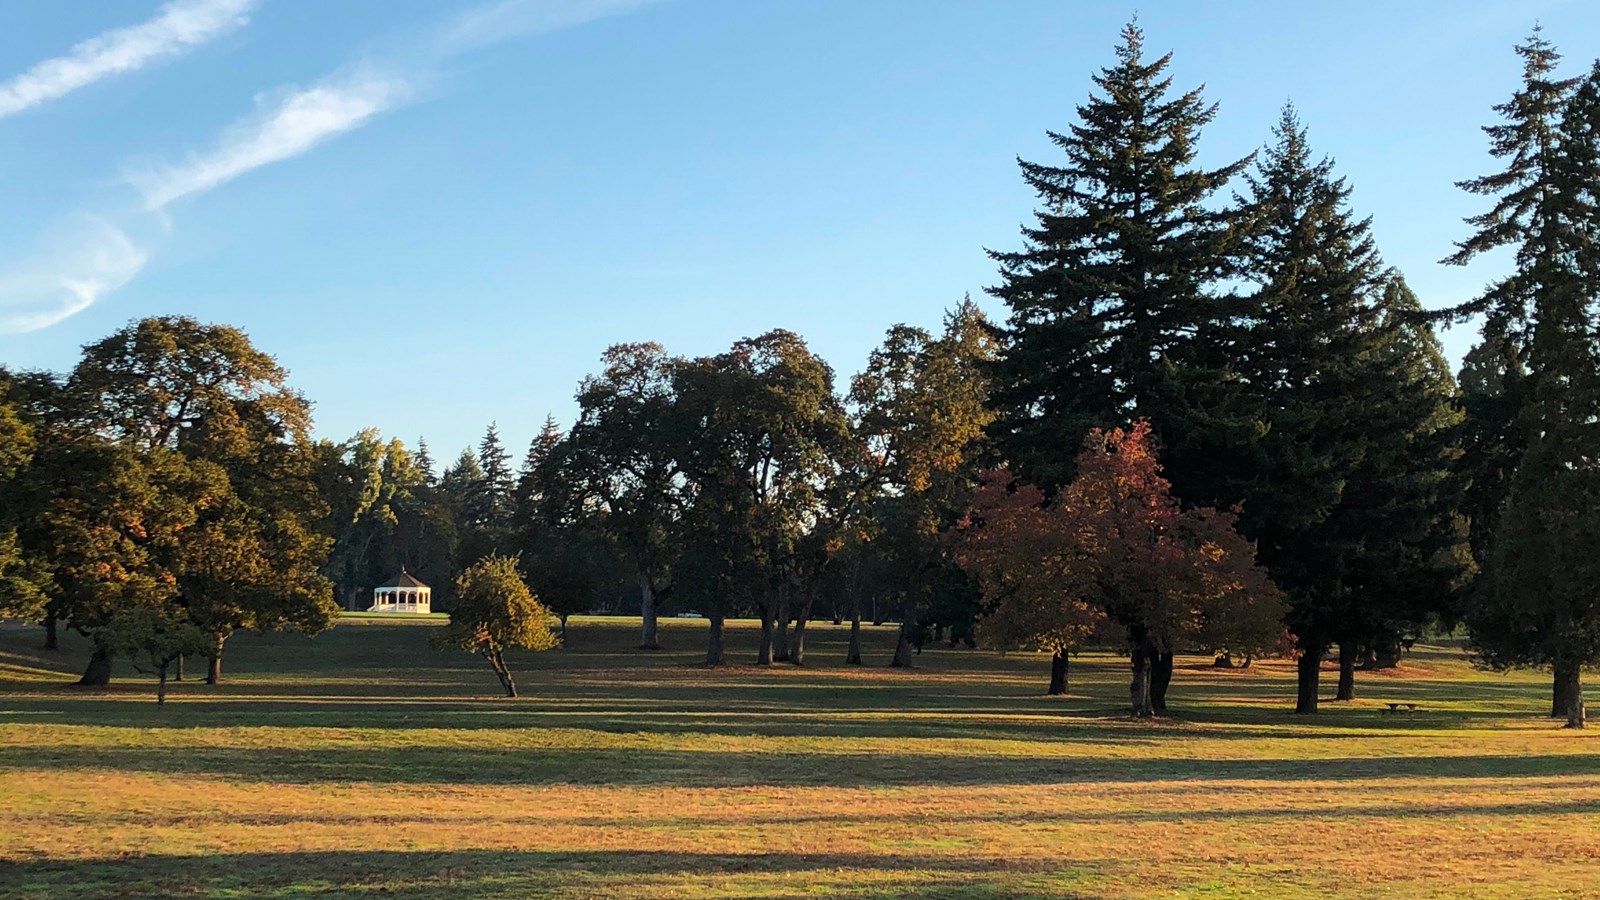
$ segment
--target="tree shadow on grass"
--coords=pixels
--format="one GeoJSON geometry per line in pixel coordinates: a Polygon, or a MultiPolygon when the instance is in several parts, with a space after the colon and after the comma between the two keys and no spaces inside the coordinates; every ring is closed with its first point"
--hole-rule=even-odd
{"type": "Polygon", "coordinates": [[[0,883],[49,895],[103,897],[239,894],[264,897],[382,895],[412,898],[591,896],[639,890],[655,893],[690,891],[711,881],[726,889],[759,888],[763,897],[799,899],[827,894],[856,897],[970,897],[1000,900],[1029,897],[1073,898],[1083,895],[1050,886],[1072,876],[1052,877],[1052,867],[1006,859],[851,854],[705,853],[646,850],[586,851],[507,851],[473,850],[436,852],[361,849],[348,851],[138,857],[114,860],[42,860],[0,864],[0,883]]]}
{"type": "MultiPolygon", "coordinates": [[[[976,813],[958,810],[916,813],[918,821],[935,827],[1026,823],[1031,826],[1051,824],[1088,825],[1156,824],[1167,825],[1381,818],[1399,822],[1465,818],[1545,817],[1567,815],[1592,815],[1600,811],[1600,802],[1558,799],[1492,803],[1393,803],[1330,807],[1320,795],[1308,801],[1289,796],[1279,805],[1219,809],[1197,808],[1178,811],[1168,808],[1073,811],[1031,810],[1023,814],[1011,809],[976,813]]],[[[484,829],[484,835],[506,826],[616,829],[624,820],[614,816],[510,810],[479,815],[415,813],[361,818],[362,825],[381,825],[411,832],[417,829],[484,829]]],[[[704,809],[691,814],[653,812],[625,823],[657,831],[667,829],[747,828],[761,823],[753,816],[704,809]]],[[[348,809],[284,813],[226,813],[227,825],[263,828],[348,826],[352,820],[348,809]]],[[[190,811],[167,813],[144,810],[120,810],[97,815],[97,825],[108,828],[206,827],[213,820],[190,811]]],[[[857,812],[784,812],[781,824],[787,828],[810,826],[869,826],[883,821],[883,813],[874,809],[857,812]]],[[[1191,790],[1187,785],[1155,786],[1150,792],[1158,797],[1191,790]]]]}
{"type": "Polygon", "coordinates": [[[0,764],[11,769],[102,770],[307,784],[363,782],[372,783],[496,785],[578,785],[887,787],[929,785],[1027,785],[1068,783],[1195,781],[1254,781],[1285,782],[1409,778],[1508,778],[1600,775],[1600,754],[1521,756],[1486,755],[1328,758],[1324,759],[1201,759],[1169,756],[1132,759],[955,753],[875,752],[736,751],[712,748],[684,750],[648,746],[484,748],[464,746],[432,747],[356,744],[292,749],[261,747],[85,746],[77,745],[7,747],[0,764]]]}
{"type": "Polygon", "coordinates": [[[831,703],[826,696],[719,687],[697,694],[635,686],[630,697],[612,691],[578,690],[508,701],[500,698],[302,696],[218,694],[201,685],[176,686],[168,707],[159,708],[140,692],[85,693],[63,690],[8,696],[0,723],[153,729],[236,728],[414,730],[433,729],[515,730],[524,729],[579,729],[608,734],[649,734],[669,738],[687,736],[1007,741],[1046,744],[1097,744],[1109,747],[1154,746],[1174,740],[1240,741],[1293,738],[1348,740],[1419,729],[1438,730],[1464,727],[1481,717],[1482,712],[1429,710],[1397,717],[1375,707],[1334,707],[1317,717],[1298,717],[1287,711],[1207,704],[1177,708],[1168,717],[1139,721],[1094,696],[1060,699],[976,691],[915,700],[891,694],[864,694],[831,703]]]}

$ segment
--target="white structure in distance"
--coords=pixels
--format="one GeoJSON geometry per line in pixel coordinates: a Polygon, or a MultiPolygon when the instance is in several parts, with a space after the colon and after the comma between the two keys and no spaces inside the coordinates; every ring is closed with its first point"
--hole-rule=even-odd
{"type": "Polygon", "coordinates": [[[373,592],[373,603],[368,612],[393,612],[427,614],[431,612],[431,588],[410,575],[403,567],[401,573],[387,584],[376,587],[373,592]]]}

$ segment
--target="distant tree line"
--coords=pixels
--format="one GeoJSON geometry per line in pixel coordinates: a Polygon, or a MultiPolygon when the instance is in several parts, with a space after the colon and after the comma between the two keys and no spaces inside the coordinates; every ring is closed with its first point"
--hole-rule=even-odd
{"type": "Polygon", "coordinates": [[[938,332],[896,324],[848,385],[793,332],[773,330],[706,357],[676,357],[654,342],[613,345],[577,390],[578,416],[568,430],[549,419],[517,468],[494,427],[437,474],[429,451],[367,430],[344,442],[311,441],[307,403],[284,385],[283,371],[235,330],[182,318],[145,319],[88,348],[71,374],[0,373],[0,594],[6,613],[76,630],[95,641],[84,683],[104,683],[113,653],[145,659],[158,673],[198,652],[217,679],[226,638],[239,628],[317,631],[403,566],[435,586],[446,609],[456,584],[473,585],[472,614],[447,640],[484,654],[512,694],[502,650],[555,642],[533,619],[638,604],[641,649],[659,647],[658,616],[692,609],[708,618],[706,664],[725,663],[724,622],[739,615],[761,620],[760,664],[806,662],[806,626],[819,617],[853,624],[847,662],[860,665],[862,621],[900,623],[892,666],[907,667],[930,640],[1050,652],[1052,693],[1066,691],[1071,653],[1091,643],[1126,649],[1135,714],[1163,712],[1176,653],[1204,651],[1225,667],[1284,652],[1298,658],[1297,712],[1317,712],[1323,659],[1338,659],[1337,700],[1354,699],[1359,668],[1392,665],[1425,630],[1466,625],[1481,663],[1551,671],[1553,715],[1583,726],[1581,673],[1600,665],[1600,434],[1600,61],[1586,77],[1557,78],[1558,54],[1537,30],[1518,48],[1524,80],[1487,132],[1503,170],[1460,185],[1488,202],[1447,264],[1507,248],[1513,270],[1468,303],[1429,312],[1383,257],[1330,158],[1317,155],[1295,109],[1287,106],[1261,151],[1214,169],[1196,164],[1200,137],[1218,111],[1198,90],[1180,91],[1132,23],[1047,163],[1019,163],[1039,202],[1016,250],[992,251],[1007,320],[992,323],[969,298],[948,311],[938,332]],[[1454,377],[1433,331],[1440,321],[1482,321],[1481,338],[1454,377]]]}

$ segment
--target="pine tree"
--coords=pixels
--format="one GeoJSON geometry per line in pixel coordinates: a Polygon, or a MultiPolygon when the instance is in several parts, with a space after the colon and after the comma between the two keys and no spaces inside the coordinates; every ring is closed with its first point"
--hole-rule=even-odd
{"type": "MultiPolygon", "coordinates": [[[[1506,280],[1524,326],[1527,368],[1520,419],[1528,442],[1497,525],[1472,617],[1474,644],[1483,659],[1492,666],[1535,665],[1549,667],[1554,673],[1553,713],[1566,716],[1569,728],[1585,725],[1580,672],[1600,665],[1600,605],[1592,587],[1600,572],[1593,551],[1600,534],[1600,246],[1600,62],[1591,74],[1578,85],[1565,106],[1553,140],[1543,145],[1548,154],[1518,251],[1516,271],[1506,280]]],[[[1497,317],[1491,306],[1486,336],[1497,317]]]]}
{"type": "Polygon", "coordinates": [[[1350,189],[1326,158],[1315,161],[1305,131],[1291,105],[1285,107],[1270,144],[1246,179],[1251,226],[1245,245],[1246,273],[1261,286],[1243,304],[1233,365],[1239,384],[1234,401],[1241,418],[1259,421],[1261,437],[1252,444],[1218,448],[1216,455],[1234,465],[1232,491],[1244,501],[1244,532],[1258,541],[1260,559],[1290,600],[1289,624],[1300,650],[1297,712],[1316,712],[1320,661],[1332,641],[1350,638],[1352,589],[1347,576],[1365,540],[1336,519],[1345,490],[1381,426],[1368,416],[1390,389],[1375,361],[1385,335],[1376,300],[1382,269],[1367,220],[1357,219],[1349,209],[1350,189]]]}
{"type": "Polygon", "coordinates": [[[1419,636],[1424,626],[1434,621],[1453,621],[1459,614],[1451,601],[1471,567],[1453,470],[1460,452],[1455,442],[1461,418],[1447,361],[1418,300],[1399,274],[1390,272],[1378,297],[1380,343],[1369,361],[1379,391],[1362,399],[1359,411],[1365,444],[1361,460],[1347,478],[1331,523],[1357,547],[1346,570],[1346,606],[1338,617],[1340,675],[1336,700],[1354,700],[1355,662],[1363,652],[1375,660],[1397,659],[1401,642],[1419,636]]]}
{"type": "Polygon", "coordinates": [[[479,445],[478,454],[478,464],[483,473],[481,506],[485,527],[498,532],[509,526],[514,479],[510,455],[500,440],[496,424],[491,423],[479,445]]]}
{"type": "MultiPolygon", "coordinates": [[[[1523,61],[1523,85],[1508,101],[1493,108],[1505,121],[1482,128],[1490,140],[1490,152],[1495,158],[1507,160],[1507,167],[1500,172],[1460,182],[1456,185],[1467,192],[1497,198],[1491,210],[1465,219],[1475,231],[1457,245],[1457,251],[1442,261],[1450,265],[1465,265],[1483,253],[1503,247],[1519,248],[1519,270],[1524,269],[1530,238],[1541,232],[1552,202],[1557,134],[1562,110],[1579,79],[1553,77],[1561,56],[1536,25],[1527,40],[1513,49],[1523,61]]],[[[1525,279],[1513,274],[1490,285],[1478,298],[1450,311],[1455,316],[1486,314],[1484,329],[1486,343],[1493,345],[1501,338],[1508,338],[1521,349],[1525,349],[1528,317],[1535,300],[1525,279]]]]}
{"type": "Polygon", "coordinates": [[[1512,480],[1527,448],[1527,437],[1521,418],[1528,375],[1520,355],[1508,339],[1480,342],[1465,354],[1457,379],[1462,416],[1457,441],[1463,452],[1455,467],[1456,490],[1460,493],[1461,511],[1468,524],[1468,545],[1472,561],[1480,570],[1488,564],[1499,514],[1509,493],[1512,480]]]}
{"type": "Polygon", "coordinates": [[[469,447],[462,450],[456,461],[444,470],[439,482],[438,489],[443,507],[454,526],[455,542],[452,570],[458,572],[478,559],[492,552],[493,544],[487,532],[488,513],[484,506],[484,500],[487,494],[484,488],[484,474],[474,451],[469,447]]]}
{"type": "MultiPolygon", "coordinates": [[[[1463,266],[1482,253],[1510,246],[1518,251],[1516,272],[1489,285],[1478,298],[1446,312],[1458,318],[1484,313],[1481,341],[1464,358],[1460,381],[1465,418],[1461,430],[1463,455],[1457,469],[1474,562],[1483,573],[1491,568],[1495,535],[1518,468],[1529,446],[1529,430],[1524,415],[1534,385],[1528,370],[1528,319],[1535,302],[1525,275],[1530,265],[1529,244],[1549,214],[1554,178],[1556,135],[1562,108],[1577,81],[1553,77],[1560,55],[1536,26],[1529,38],[1514,49],[1523,62],[1522,85],[1508,101],[1493,107],[1503,121],[1485,128],[1492,155],[1507,162],[1503,171],[1457,183],[1464,191],[1496,198],[1491,210],[1466,219],[1473,232],[1444,263],[1463,266]]],[[[1484,577],[1468,588],[1468,603],[1478,605],[1488,601],[1492,578],[1484,577]]]]}
{"type": "Polygon", "coordinates": [[[518,476],[514,494],[515,520],[519,529],[525,530],[534,523],[551,519],[555,511],[547,508],[550,500],[548,487],[552,479],[549,467],[556,462],[556,455],[565,436],[553,415],[548,415],[540,432],[531,442],[518,476]]]}
{"type": "MultiPolygon", "coordinates": [[[[1217,377],[1212,369],[1196,365],[1197,334],[1227,316],[1224,303],[1210,292],[1227,269],[1232,213],[1208,208],[1207,202],[1248,160],[1209,170],[1194,165],[1200,133],[1217,112],[1198,89],[1175,94],[1167,70],[1171,54],[1147,61],[1142,30],[1132,22],[1123,31],[1116,62],[1093,77],[1097,90],[1077,111],[1079,120],[1064,133],[1048,132],[1066,158],[1057,166],[1019,161],[1024,179],[1041,199],[1034,224],[1023,228],[1024,250],[989,253],[1000,265],[1002,283],[989,291],[1010,306],[1009,340],[995,372],[994,401],[1000,417],[993,430],[1002,451],[1022,479],[1050,490],[1071,479],[1076,449],[1087,431],[1148,417],[1166,447],[1188,429],[1176,400],[1200,388],[1190,382],[1217,377]]],[[[1169,457],[1174,472],[1185,471],[1184,460],[1169,457]]]]}
{"type": "Polygon", "coordinates": [[[437,478],[434,461],[425,438],[419,437],[417,444],[416,463],[426,484],[431,486],[437,484],[437,478]]]}

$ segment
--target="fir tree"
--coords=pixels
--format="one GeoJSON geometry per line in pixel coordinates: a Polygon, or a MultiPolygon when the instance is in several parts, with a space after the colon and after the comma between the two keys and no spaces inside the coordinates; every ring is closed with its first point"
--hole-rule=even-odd
{"type": "MultiPolygon", "coordinates": [[[[1528,367],[1520,419],[1528,443],[1497,525],[1472,620],[1475,646],[1485,661],[1494,666],[1530,665],[1548,666],[1554,673],[1553,713],[1566,716],[1569,727],[1584,726],[1581,671],[1600,665],[1600,605],[1592,588],[1600,569],[1595,563],[1594,546],[1600,534],[1600,307],[1600,189],[1600,66],[1599,62],[1566,104],[1543,175],[1547,182],[1538,192],[1509,282],[1522,306],[1528,367]]],[[[1485,336],[1495,319],[1492,309],[1485,336]]]]}
{"type": "Polygon", "coordinates": [[[537,523],[551,520],[559,512],[550,508],[549,488],[553,480],[552,466],[558,463],[557,454],[565,436],[552,414],[547,416],[541,431],[531,442],[519,473],[514,494],[515,520],[519,530],[525,530],[537,523]]]}
{"type": "Polygon", "coordinates": [[[434,461],[425,438],[419,437],[417,443],[416,464],[421,473],[426,484],[431,486],[437,484],[437,478],[434,461]]]}
{"type": "MultiPolygon", "coordinates": [[[[1513,49],[1523,61],[1523,85],[1507,102],[1493,107],[1504,121],[1483,128],[1489,137],[1491,155],[1508,163],[1501,172],[1459,182],[1457,186],[1470,193],[1497,198],[1491,210],[1465,219],[1474,230],[1443,263],[1464,266],[1482,253],[1507,246],[1519,249],[1519,269],[1524,269],[1530,238],[1541,232],[1554,198],[1553,169],[1561,111],[1579,79],[1555,79],[1554,70],[1561,57],[1537,25],[1526,41],[1513,49]]],[[[1455,316],[1486,313],[1485,338],[1491,345],[1504,336],[1520,346],[1525,345],[1530,307],[1535,301],[1527,281],[1514,274],[1491,284],[1479,297],[1448,312],[1455,316]]]]}
{"type": "MultiPolygon", "coordinates": [[[[1187,428],[1174,400],[1198,389],[1189,382],[1215,377],[1210,368],[1194,365],[1197,335],[1225,316],[1224,304],[1208,292],[1226,272],[1232,214],[1205,205],[1249,160],[1209,170],[1194,166],[1200,132],[1216,113],[1198,89],[1176,94],[1167,71],[1171,54],[1147,60],[1142,30],[1132,22],[1123,31],[1116,62],[1093,77],[1097,89],[1077,111],[1080,120],[1063,133],[1048,133],[1066,157],[1057,165],[1019,161],[1024,179],[1041,199],[1034,224],[1023,228],[1024,248],[1016,252],[989,252],[1000,265],[1002,282],[989,291],[1010,306],[1009,340],[996,369],[994,400],[999,416],[993,434],[1021,478],[1049,490],[1070,480],[1075,450],[1089,430],[1147,417],[1166,446],[1187,428]]],[[[1168,458],[1177,474],[1186,469],[1183,460],[1168,458]]]]}
{"type": "Polygon", "coordinates": [[[1379,343],[1369,362],[1378,391],[1362,399],[1359,410],[1365,447],[1360,461],[1350,473],[1331,521],[1356,547],[1346,571],[1345,608],[1340,612],[1335,638],[1339,644],[1340,675],[1336,700],[1354,700],[1355,662],[1362,653],[1372,660],[1397,660],[1400,642],[1419,636],[1424,626],[1435,621],[1453,621],[1459,613],[1450,601],[1471,567],[1453,470],[1460,453],[1456,443],[1461,415],[1455,399],[1455,385],[1439,342],[1423,316],[1420,302],[1398,274],[1390,273],[1378,297],[1379,343]]]}
{"type": "Polygon", "coordinates": [[[1465,354],[1457,379],[1462,416],[1457,441],[1463,452],[1454,469],[1462,512],[1468,524],[1468,544],[1471,557],[1478,569],[1486,566],[1492,549],[1498,517],[1527,446],[1527,436],[1520,417],[1528,381],[1521,355],[1506,338],[1478,343],[1465,354]]]}
{"type": "Polygon", "coordinates": [[[1297,712],[1316,712],[1320,661],[1331,642],[1348,638],[1352,586],[1346,578],[1365,539],[1336,520],[1347,484],[1358,469],[1379,425],[1368,418],[1374,401],[1391,389],[1375,359],[1384,336],[1375,296],[1380,284],[1381,265],[1367,222],[1349,211],[1349,187],[1326,158],[1315,160],[1304,130],[1291,106],[1285,107],[1270,144],[1247,179],[1248,195],[1242,198],[1253,223],[1245,244],[1246,271],[1261,287],[1243,302],[1233,367],[1240,383],[1233,402],[1242,417],[1260,422],[1260,439],[1250,444],[1218,448],[1215,456],[1235,465],[1233,492],[1244,501],[1244,532],[1258,541],[1260,559],[1290,600],[1288,623],[1301,653],[1297,712]]]}
{"type": "MultiPolygon", "coordinates": [[[[1556,135],[1562,108],[1577,80],[1554,77],[1560,55],[1537,26],[1527,40],[1514,48],[1523,63],[1522,85],[1508,101],[1493,107],[1503,121],[1485,128],[1492,155],[1507,162],[1503,171],[1457,183],[1464,191],[1496,198],[1490,210],[1466,219],[1473,232],[1444,263],[1463,266],[1482,253],[1507,246],[1517,250],[1516,272],[1489,285],[1480,296],[1445,313],[1458,318],[1484,313],[1481,341],[1464,358],[1460,381],[1465,419],[1461,428],[1463,454],[1457,468],[1474,561],[1481,571],[1489,570],[1498,523],[1521,461],[1529,446],[1529,424],[1525,419],[1533,384],[1528,371],[1528,319],[1536,302],[1527,275],[1532,263],[1532,237],[1543,230],[1553,199],[1556,135]]],[[[1492,579],[1484,578],[1468,588],[1469,604],[1485,603],[1492,579]]]]}
{"type": "Polygon", "coordinates": [[[480,502],[485,527],[495,530],[504,529],[509,525],[514,479],[510,455],[500,440],[496,424],[491,423],[479,445],[478,452],[478,463],[483,475],[480,489],[484,493],[480,502]]]}

